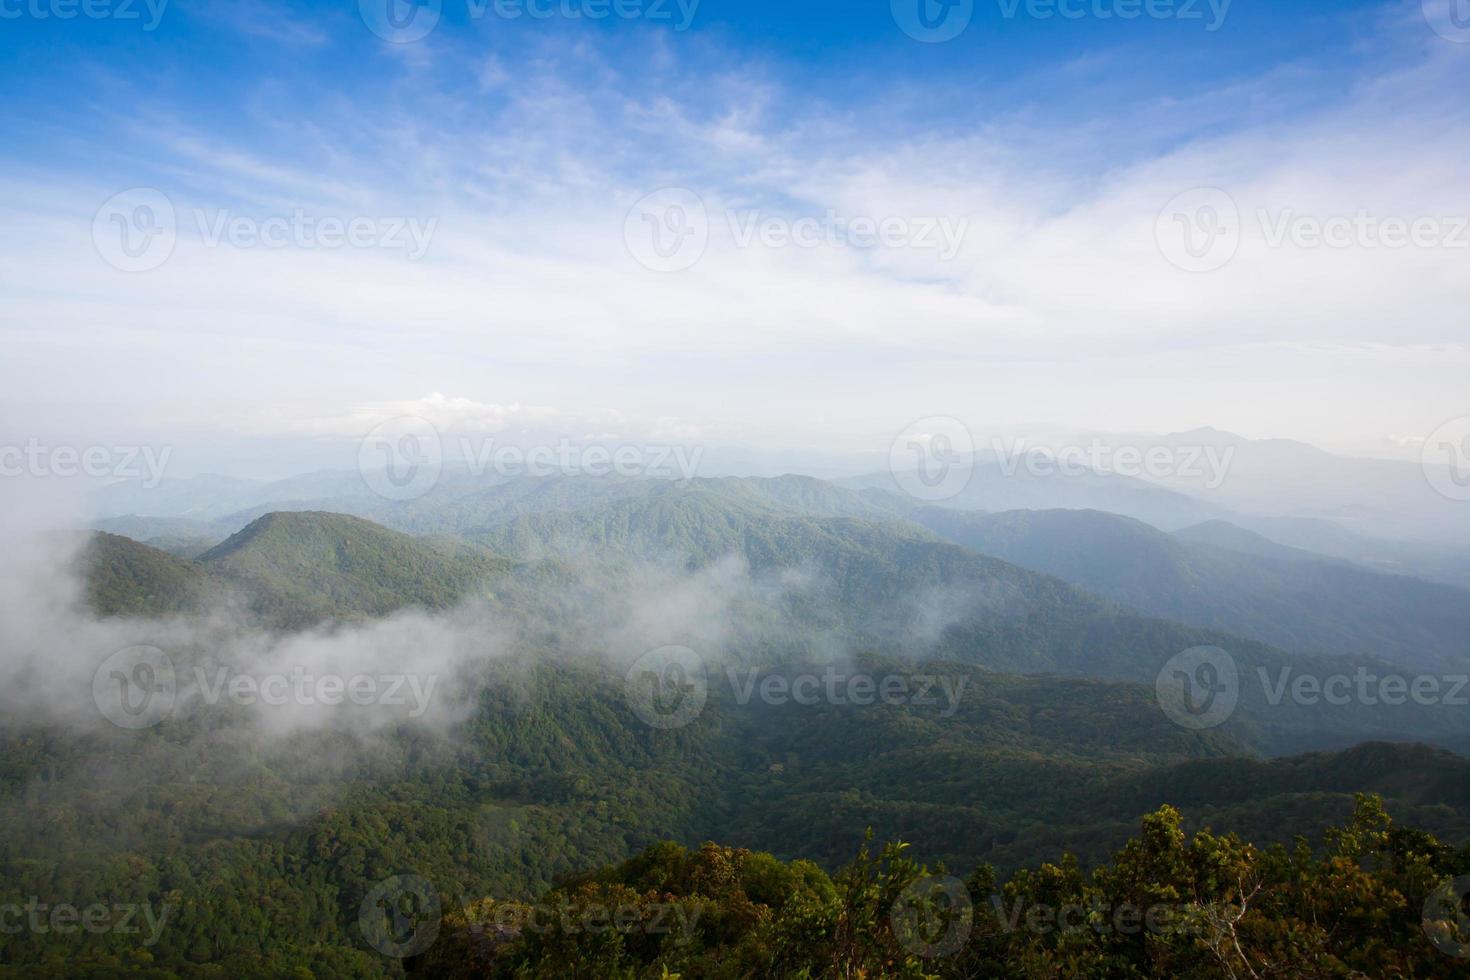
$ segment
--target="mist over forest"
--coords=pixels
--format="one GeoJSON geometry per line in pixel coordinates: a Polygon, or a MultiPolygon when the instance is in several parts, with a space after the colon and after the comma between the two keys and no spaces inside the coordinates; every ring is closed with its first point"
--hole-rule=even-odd
{"type": "Polygon", "coordinates": [[[236,0],[0,0],[0,428],[0,980],[438,980],[1449,979],[1470,965],[1470,278],[1469,0],[236,0]]]}

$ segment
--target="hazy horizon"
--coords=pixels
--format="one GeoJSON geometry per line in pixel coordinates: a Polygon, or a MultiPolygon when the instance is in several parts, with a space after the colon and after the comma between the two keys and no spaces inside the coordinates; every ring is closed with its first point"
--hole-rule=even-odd
{"type": "Polygon", "coordinates": [[[10,18],[5,124],[29,136],[6,147],[0,206],[6,221],[0,416],[6,439],[221,440],[365,431],[367,415],[419,415],[431,392],[481,418],[632,439],[671,430],[703,444],[851,452],[922,417],[957,416],[975,429],[1038,425],[1118,432],[1180,432],[1207,425],[1253,438],[1293,438],[1349,454],[1388,455],[1467,415],[1470,197],[1461,162],[1470,139],[1470,53],[1447,1],[1304,3],[1289,11],[1243,2],[1180,5],[1151,17],[1041,16],[1030,3],[946,7],[959,33],[941,41],[876,4],[661,3],[635,18],[508,17],[499,6],[431,4],[413,31],[396,33],[360,12],[258,0],[247,5],[167,3],[153,20],[10,18]]]}
{"type": "Polygon", "coordinates": [[[0,980],[339,978],[717,980],[1466,977],[1470,934],[1470,0],[0,0],[0,663],[0,980]]]}

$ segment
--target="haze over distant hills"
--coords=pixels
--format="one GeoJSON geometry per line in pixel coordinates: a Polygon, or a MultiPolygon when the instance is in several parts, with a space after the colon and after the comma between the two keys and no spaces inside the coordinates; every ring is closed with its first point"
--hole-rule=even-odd
{"type": "MultiPolygon", "coordinates": [[[[1470,838],[1468,715],[1452,704],[1299,697],[1292,679],[1470,675],[1470,592],[1418,578],[1326,553],[1373,543],[1326,519],[1252,516],[1125,475],[1009,476],[996,461],[940,506],[904,493],[892,473],[834,482],[808,476],[691,478],[479,475],[450,466],[429,492],[400,501],[373,494],[362,472],[321,472],[274,483],[213,479],[168,482],[154,497],[122,486],[103,495],[115,506],[152,511],[103,518],[75,560],[83,600],[52,627],[76,638],[46,669],[61,669],[83,649],[78,684],[30,698],[24,685],[45,674],[26,668],[12,722],[0,732],[0,815],[13,830],[0,869],[33,890],[47,861],[79,880],[107,881],[111,851],[60,853],[51,836],[58,819],[92,839],[125,842],[144,892],[166,879],[189,908],[156,955],[180,964],[211,943],[248,964],[255,935],[270,930],[322,975],[374,975],[375,963],[352,948],[352,916],[376,880],[410,867],[470,894],[527,895],[595,862],[616,862],[664,837],[695,845],[710,838],[837,867],[861,844],[862,828],[922,842],[924,856],[964,871],[986,861],[1009,871],[1069,851],[1092,863],[1123,843],[1141,814],[1166,802],[1184,806],[1190,820],[1266,842],[1311,837],[1352,813],[1355,792],[1382,793],[1399,818],[1453,839],[1470,838]],[[425,715],[315,713],[209,701],[212,677],[327,670],[407,671],[439,692],[425,715]],[[57,697],[82,691],[102,657],[140,642],[164,651],[179,688],[174,710],[153,727],[120,733],[88,713],[66,724],[45,713],[57,697]],[[703,698],[688,725],[651,726],[628,691],[638,658],[667,647],[692,651],[703,698]],[[1220,650],[1236,678],[1218,725],[1172,714],[1163,692],[1182,654],[1220,650]],[[802,703],[752,693],[824,672],[925,685],[935,696],[896,704],[802,703]],[[116,762],[102,779],[94,770],[100,739],[116,762]],[[263,891],[281,912],[252,912],[263,891]],[[1292,538],[1322,543],[1322,553],[1288,545],[1292,538]],[[239,908],[224,930],[214,908],[239,908]]],[[[1221,676],[1185,673],[1213,691],[1221,676]]]]}
{"type": "MultiPolygon", "coordinates": [[[[1016,510],[1093,510],[1127,516],[1171,533],[1204,523],[1225,522],[1285,545],[1375,568],[1470,587],[1470,517],[1462,503],[1435,493],[1418,464],[1336,456],[1291,440],[1247,440],[1212,428],[1161,436],[1051,433],[1033,443],[1019,436],[978,442],[976,454],[960,463],[970,471],[962,491],[937,503],[945,507],[993,512],[1016,510]],[[1117,451],[1166,452],[1173,465],[1124,474],[1117,451]],[[1031,463],[1070,448],[1088,465],[1079,469],[1031,463]]],[[[463,533],[498,522],[505,514],[553,504],[536,477],[497,473],[489,463],[447,459],[433,489],[422,497],[399,503],[376,496],[357,470],[323,471],[270,482],[218,476],[166,479],[157,488],[126,480],[101,489],[91,500],[97,527],[189,552],[205,541],[219,541],[264,513],[283,510],[316,510],[351,514],[413,533],[463,533]]],[[[871,510],[899,513],[930,501],[908,498],[890,471],[835,479],[841,488],[887,492],[866,498],[871,510]]],[[[598,494],[627,494],[637,479],[611,477],[585,483],[560,502],[573,507],[598,494]]]]}
{"type": "Polygon", "coordinates": [[[1330,651],[1377,655],[1424,669],[1464,665],[1470,657],[1470,592],[1405,576],[1378,573],[1346,562],[1279,545],[1223,522],[1205,523],[1170,535],[1129,518],[1093,511],[1016,511],[999,514],[975,514],[928,507],[911,515],[913,519],[948,539],[1022,566],[1042,571],[1151,614],[1252,637],[1291,651],[1330,651]]]}
{"type": "MultiPolygon", "coordinates": [[[[660,566],[680,575],[739,562],[721,589],[735,605],[721,650],[768,664],[867,649],[913,659],[941,658],[1007,673],[1048,673],[1150,684],[1170,656],[1208,644],[1228,649],[1247,677],[1236,738],[1271,750],[1349,744],[1364,737],[1458,738],[1462,731],[1445,712],[1375,707],[1313,712],[1291,704],[1268,705],[1263,685],[1253,681],[1286,668],[1330,672],[1326,656],[1384,671],[1391,663],[1420,670],[1470,667],[1463,641],[1467,604],[1458,590],[1302,554],[1264,556],[1183,542],[1128,519],[1088,512],[1018,512],[998,515],[911,506],[903,499],[879,490],[854,491],[806,477],[665,481],[558,477],[516,481],[397,503],[361,497],[346,500],[431,537],[412,536],[351,516],[312,512],[268,513],[190,564],[157,552],[158,580],[172,584],[185,566],[198,569],[191,596],[227,587],[270,624],[298,627],[335,618],[367,618],[410,607],[439,609],[477,597],[513,609],[534,602],[532,584],[552,579],[572,593],[578,573],[616,579],[629,569],[660,566]]],[[[108,583],[120,577],[107,559],[93,565],[94,576],[108,583]]],[[[171,598],[152,611],[163,614],[183,604],[171,598]]],[[[149,564],[130,554],[127,569],[149,564]]]]}

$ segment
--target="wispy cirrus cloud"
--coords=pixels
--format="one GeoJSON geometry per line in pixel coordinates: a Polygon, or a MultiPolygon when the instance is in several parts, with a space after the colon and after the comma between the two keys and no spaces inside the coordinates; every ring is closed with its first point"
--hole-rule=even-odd
{"type": "MultiPolygon", "coordinates": [[[[1298,220],[1443,218],[1446,239],[1470,205],[1459,167],[1470,139],[1466,108],[1432,94],[1462,90],[1470,69],[1463,46],[1422,43],[1426,28],[1392,9],[1374,57],[1362,56],[1354,82],[1330,99],[1293,94],[1314,66],[1287,62],[1239,78],[1227,88],[1093,110],[1084,122],[1032,102],[963,126],[918,118],[899,130],[871,126],[887,110],[805,101],[778,68],[705,39],[677,48],[661,37],[531,44],[493,53],[458,35],[431,38],[429,62],[391,68],[371,90],[336,89],[305,104],[268,79],[255,79],[248,116],[224,118],[185,104],[155,104],[120,123],[129,148],[151,131],[149,167],[118,149],[105,166],[64,175],[19,170],[6,194],[27,242],[6,263],[29,288],[9,303],[0,328],[33,344],[30,366],[73,371],[101,398],[140,409],[148,400],[117,380],[114,366],[132,350],[193,370],[166,383],[225,418],[264,393],[325,418],[336,406],[410,399],[415,391],[452,390],[492,404],[554,404],[589,413],[602,404],[654,418],[676,402],[698,421],[832,438],[819,406],[868,391],[849,425],[885,430],[939,409],[1016,420],[1017,404],[1043,402],[1060,422],[1111,412],[1118,427],[1180,428],[1209,421],[1251,432],[1311,393],[1309,438],[1363,431],[1362,382],[1403,405],[1387,427],[1408,432],[1453,409],[1452,369],[1464,364],[1465,252],[1447,240],[1433,247],[1308,247],[1271,237],[1298,220]],[[385,248],[235,246],[197,233],[222,211],[257,222],[284,216],[434,222],[421,260],[385,248]],[[169,260],[144,274],[123,275],[100,260],[90,234],[94,211],[114,192],[141,183],[166,193],[181,229],[169,260]],[[1223,189],[1237,210],[1234,258],[1205,274],[1172,265],[1158,238],[1160,213],[1175,196],[1200,186],[1223,189]],[[630,207],[669,185],[697,194],[708,236],[698,261],[675,273],[646,269],[628,238],[630,207]],[[904,222],[908,237],[896,246],[856,242],[852,221],[904,222]],[[1238,391],[1286,376],[1290,364],[1297,390],[1241,406],[1238,391]],[[1388,373],[1352,366],[1363,343],[1398,351],[1388,373]],[[942,221],[957,237],[952,255],[913,242],[942,221]],[[1329,352],[1342,381],[1281,350],[1329,352]],[[811,226],[815,245],[791,244],[792,230],[811,226]],[[86,328],[85,348],[63,339],[86,328]]],[[[1102,56],[1066,69],[1083,76],[1119,71],[1102,56]]],[[[11,377],[12,389],[45,400],[28,370],[11,377]]]]}

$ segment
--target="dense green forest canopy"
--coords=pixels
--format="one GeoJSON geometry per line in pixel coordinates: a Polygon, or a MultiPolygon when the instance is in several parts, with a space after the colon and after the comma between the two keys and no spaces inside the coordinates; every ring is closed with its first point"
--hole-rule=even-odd
{"type": "Polygon", "coordinates": [[[1423,635],[1394,649],[1336,643],[1391,632],[1443,598],[1438,587],[1270,549],[1262,557],[1174,538],[1103,514],[937,515],[884,494],[791,477],[773,481],[519,481],[357,516],[311,509],[258,515],[202,548],[197,535],[177,554],[108,532],[88,538],[77,557],[81,596],[65,628],[100,661],[121,646],[153,650],[177,682],[166,711],[135,726],[107,724],[81,676],[82,714],[62,712],[41,668],[14,677],[14,708],[0,724],[0,914],[28,927],[0,934],[0,976],[536,976],[1349,976],[1450,976],[1461,963],[1434,946],[1415,909],[1465,869],[1470,829],[1470,759],[1470,716],[1435,705],[1271,701],[1257,676],[1454,668],[1456,611],[1418,619],[1423,635]],[[1182,650],[1226,650],[1242,676],[1237,706],[1219,725],[1181,724],[1163,705],[1156,679],[1182,650]],[[1112,908],[1162,896],[1197,929],[1164,935],[998,929],[993,907],[1112,908]],[[261,700],[261,681],[302,671],[411,677],[424,705],[277,705],[261,700]],[[894,902],[952,908],[962,894],[972,911],[966,942],[939,958],[914,952],[893,920],[894,902]],[[643,926],[614,933],[523,928],[528,909],[587,901],[643,926]],[[1287,577],[1300,584],[1292,619],[1258,600],[1287,577]],[[657,649],[686,651],[670,701],[667,665],[638,666],[657,649]],[[410,950],[422,924],[436,923],[435,943],[410,950]],[[234,678],[247,680],[250,699],[219,695],[234,678]],[[73,912],[99,929],[66,930],[73,912]]]}

